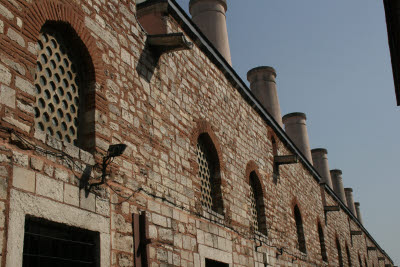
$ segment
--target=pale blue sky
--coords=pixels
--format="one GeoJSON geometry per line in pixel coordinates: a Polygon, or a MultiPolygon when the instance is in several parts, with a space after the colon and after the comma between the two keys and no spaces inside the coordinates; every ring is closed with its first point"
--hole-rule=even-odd
{"type": "MultiPolygon", "coordinates": [[[[399,155],[400,147],[400,109],[396,105],[383,5],[382,0],[338,0],[332,1],[310,0],[295,1],[291,0],[228,0],[227,19],[233,66],[237,73],[246,81],[247,70],[260,65],[269,65],[274,67],[278,72],[277,83],[282,115],[292,112],[303,112],[307,114],[308,129],[311,147],[323,147],[328,149],[328,157],[331,170],[337,168],[342,170],[345,187],[353,187],[355,200],[360,202],[364,224],[373,237],[397,264],[400,264],[400,215],[399,211],[400,167],[399,155]]],[[[176,0],[188,12],[188,0],[176,0]]]]}

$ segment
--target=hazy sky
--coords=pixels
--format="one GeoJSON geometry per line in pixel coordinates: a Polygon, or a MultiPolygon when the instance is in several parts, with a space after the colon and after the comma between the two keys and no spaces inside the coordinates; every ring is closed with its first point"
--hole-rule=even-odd
{"type": "MultiPolygon", "coordinates": [[[[344,186],[353,188],[355,201],[360,201],[364,224],[369,232],[394,261],[396,265],[400,264],[400,198],[399,194],[400,184],[400,162],[399,158],[400,144],[400,108],[396,106],[392,72],[388,44],[385,18],[382,0],[337,0],[333,1],[307,0],[296,1],[290,0],[228,0],[227,20],[233,67],[246,83],[246,72],[255,66],[266,65],[273,66],[277,71],[277,83],[282,115],[292,112],[306,112],[311,148],[323,147],[328,149],[329,169],[342,169],[344,186]]],[[[188,12],[188,0],[176,0],[188,12]]]]}

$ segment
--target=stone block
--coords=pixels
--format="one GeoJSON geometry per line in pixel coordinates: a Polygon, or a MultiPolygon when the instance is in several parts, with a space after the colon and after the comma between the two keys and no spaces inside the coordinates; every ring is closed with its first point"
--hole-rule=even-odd
{"type": "Polygon", "coordinates": [[[133,239],[131,235],[123,235],[119,233],[113,232],[112,235],[112,245],[113,249],[114,249],[129,253],[133,253],[133,239]]]}
{"type": "Polygon", "coordinates": [[[5,202],[0,201],[0,227],[4,227],[5,221],[5,202]]]}
{"type": "Polygon", "coordinates": [[[60,169],[56,168],[55,171],[55,178],[64,182],[69,182],[69,173],[67,171],[60,169]]]}
{"type": "Polygon", "coordinates": [[[164,227],[167,227],[167,222],[166,217],[156,214],[152,214],[152,222],[157,225],[164,227]]]}
{"type": "Polygon", "coordinates": [[[64,202],[71,205],[78,206],[79,206],[79,188],[76,186],[68,184],[65,184],[64,189],[64,202]]]}
{"type": "Polygon", "coordinates": [[[35,190],[35,172],[20,167],[14,166],[13,171],[13,186],[27,191],[34,192],[35,190]]]}
{"type": "Polygon", "coordinates": [[[23,37],[17,32],[11,28],[8,28],[7,36],[12,40],[14,41],[22,47],[25,47],[25,41],[23,37]]]}
{"type": "Polygon", "coordinates": [[[17,76],[15,79],[15,86],[19,89],[28,94],[35,97],[34,86],[31,82],[21,78],[17,76]]]}
{"type": "Polygon", "coordinates": [[[11,11],[4,6],[5,5],[0,4],[0,15],[1,15],[8,19],[9,20],[13,20],[14,16],[11,11]]]}
{"type": "Polygon", "coordinates": [[[113,213],[112,216],[112,229],[114,229],[122,233],[127,233],[132,232],[132,224],[128,222],[127,223],[125,219],[122,215],[115,213],[113,213]]]}
{"type": "Polygon", "coordinates": [[[0,83],[2,83],[9,86],[11,82],[12,76],[12,75],[9,69],[5,66],[1,64],[0,65],[0,83]]]}
{"type": "Polygon", "coordinates": [[[168,229],[160,228],[158,232],[159,232],[159,236],[161,240],[172,243],[173,241],[173,233],[172,229],[168,229]]]}
{"type": "Polygon", "coordinates": [[[8,186],[7,179],[5,178],[0,177],[0,199],[6,199],[7,197],[7,190],[8,186]]]}
{"type": "Polygon", "coordinates": [[[85,190],[80,190],[80,207],[84,209],[89,210],[94,212],[96,208],[96,204],[95,195],[91,193],[86,197],[85,194],[85,190]]]}
{"type": "Polygon", "coordinates": [[[58,201],[63,201],[63,182],[56,180],[41,174],[37,174],[36,181],[36,190],[37,194],[48,197],[54,199],[58,201]]]}
{"type": "Polygon", "coordinates": [[[106,216],[110,216],[110,204],[109,199],[99,198],[101,197],[96,197],[96,213],[106,216]]]}
{"type": "Polygon", "coordinates": [[[16,100],[15,95],[15,90],[3,85],[1,85],[0,90],[0,103],[5,105],[11,108],[15,108],[15,104],[16,100]]]}
{"type": "Polygon", "coordinates": [[[14,164],[19,165],[26,167],[28,167],[29,163],[29,158],[27,154],[20,153],[16,151],[14,151],[13,154],[13,160],[14,164]]]}

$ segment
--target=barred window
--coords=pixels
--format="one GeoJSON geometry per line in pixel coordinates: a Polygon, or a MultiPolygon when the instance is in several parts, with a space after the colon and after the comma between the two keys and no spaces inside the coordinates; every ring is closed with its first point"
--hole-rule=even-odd
{"type": "Polygon", "coordinates": [[[306,242],[304,232],[302,219],[300,211],[297,205],[294,208],[294,214],[295,218],[296,226],[298,241],[298,246],[300,251],[304,253],[307,253],[306,246],[306,242]]]}
{"type": "Polygon", "coordinates": [[[85,103],[85,98],[89,90],[89,84],[93,82],[93,71],[89,69],[92,65],[87,62],[89,57],[86,49],[75,32],[67,25],[63,23],[48,23],[42,28],[38,42],[38,55],[36,64],[35,87],[36,92],[35,115],[35,127],[51,136],[67,143],[73,144],[87,150],[93,144],[87,140],[82,140],[90,131],[92,120],[84,118],[89,109],[88,103],[85,103]]]}
{"type": "Polygon", "coordinates": [[[222,214],[222,201],[219,165],[218,157],[214,146],[210,138],[207,134],[203,134],[198,138],[197,149],[198,173],[201,185],[201,199],[200,199],[202,206],[208,209],[222,214]]]}
{"type": "Polygon", "coordinates": [[[23,249],[23,267],[71,266],[80,267],[100,267],[99,243],[100,245],[99,233],[48,221],[32,217],[27,217],[25,221],[24,246],[23,249]]]}
{"type": "Polygon", "coordinates": [[[265,211],[264,212],[265,207],[263,197],[262,187],[261,186],[260,181],[255,171],[250,173],[250,192],[251,214],[251,220],[252,226],[255,231],[260,232],[264,234],[267,234],[265,211]]]}

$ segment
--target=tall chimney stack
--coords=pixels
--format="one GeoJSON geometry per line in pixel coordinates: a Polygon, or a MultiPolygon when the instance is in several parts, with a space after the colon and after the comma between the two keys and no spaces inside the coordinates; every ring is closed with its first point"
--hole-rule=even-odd
{"type": "Polygon", "coordinates": [[[360,203],[358,202],[354,202],[355,207],[357,215],[357,217],[360,223],[363,224],[362,218],[360,210],[360,203]]]}
{"type": "Polygon", "coordinates": [[[347,202],[347,205],[351,212],[357,217],[354,201],[353,196],[353,189],[351,188],[344,188],[347,202]]]}
{"type": "Polygon", "coordinates": [[[337,169],[330,171],[332,183],[333,185],[333,189],[337,196],[341,199],[343,203],[347,205],[347,203],[343,185],[342,175],[342,171],[337,169]]]}
{"type": "Polygon", "coordinates": [[[331,188],[332,188],[332,182],[329,169],[327,154],[328,154],[327,150],[323,148],[318,148],[311,150],[313,164],[315,168],[321,176],[322,178],[322,182],[326,184],[331,188]]]}
{"type": "Polygon", "coordinates": [[[192,19],[194,22],[230,65],[232,65],[229,44],[226,20],[227,0],[190,0],[189,7],[189,11],[192,16],[192,19]]]}
{"type": "Polygon", "coordinates": [[[281,114],[276,84],[276,72],[274,68],[267,66],[261,66],[251,69],[247,74],[247,79],[250,83],[250,88],[252,92],[258,100],[263,106],[272,116],[279,124],[283,128],[281,114]]]}
{"type": "Polygon", "coordinates": [[[288,135],[293,141],[310,163],[312,163],[312,159],[309,142],[308,134],[306,124],[306,116],[304,113],[296,112],[285,115],[282,119],[283,123],[285,126],[285,130],[288,135]]]}

